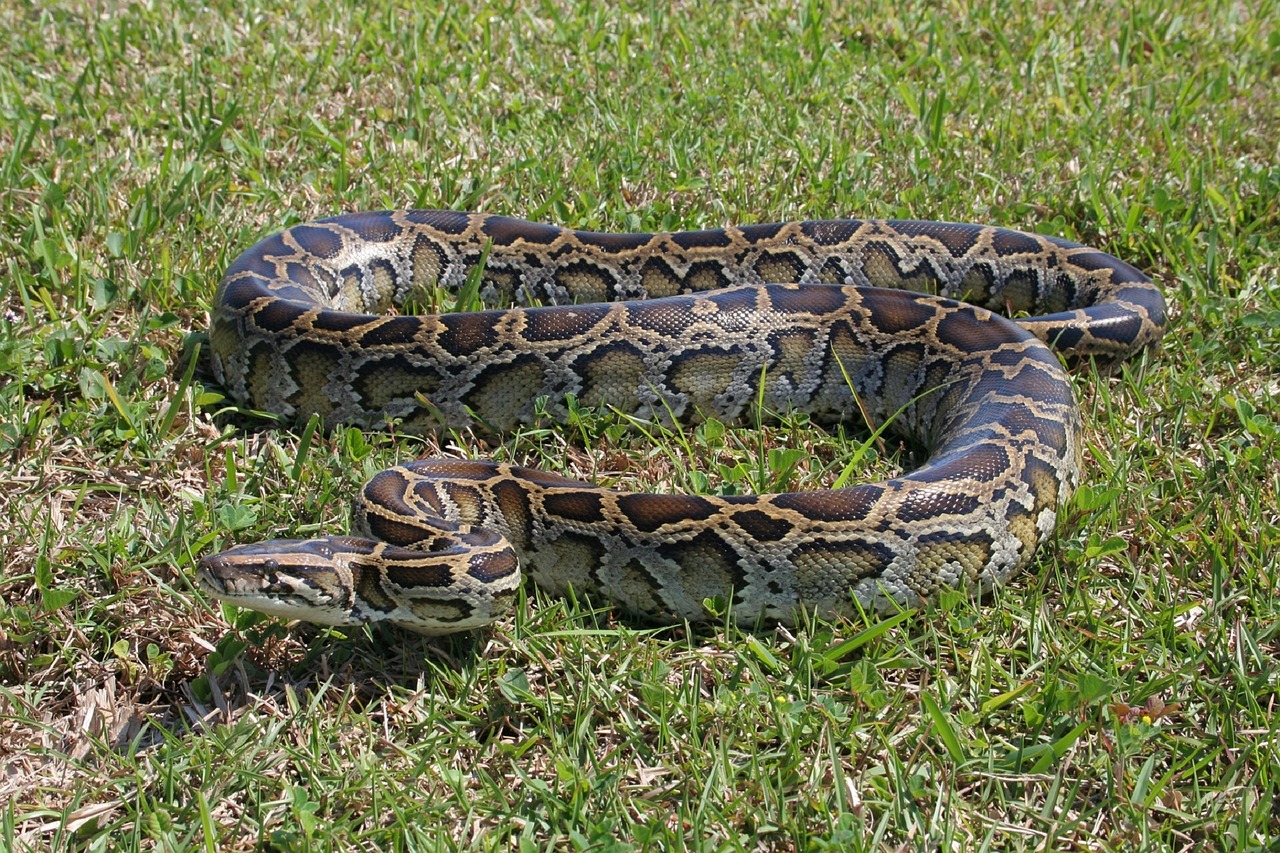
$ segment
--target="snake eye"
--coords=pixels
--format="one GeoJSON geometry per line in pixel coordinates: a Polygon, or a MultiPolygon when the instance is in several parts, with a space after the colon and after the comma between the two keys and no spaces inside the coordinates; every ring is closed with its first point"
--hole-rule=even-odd
{"type": "Polygon", "coordinates": [[[273,558],[269,558],[263,562],[264,571],[273,572],[278,571],[279,565],[277,560],[273,558]]]}

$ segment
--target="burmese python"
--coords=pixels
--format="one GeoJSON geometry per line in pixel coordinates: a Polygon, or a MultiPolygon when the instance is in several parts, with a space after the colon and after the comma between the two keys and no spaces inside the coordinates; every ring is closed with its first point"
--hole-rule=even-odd
{"type": "Polygon", "coordinates": [[[199,576],[206,590],[236,605],[331,625],[383,619],[430,634],[470,628],[494,620],[515,596],[520,562],[542,588],[603,599],[639,616],[666,621],[709,619],[708,599],[729,603],[738,622],[793,621],[802,608],[829,615],[915,604],[946,586],[985,591],[1028,563],[1078,481],[1080,423],[1071,385],[1049,343],[1069,359],[1117,360],[1159,339],[1165,323],[1164,299],[1145,275],[1109,255],[1059,239],[984,226],[911,221],[815,221],[660,234],[593,234],[483,214],[412,210],[353,214],[296,226],[259,242],[231,265],[216,294],[210,328],[213,370],[231,396],[246,406],[295,419],[406,429],[474,426],[500,433],[532,421],[538,410],[564,416],[569,400],[665,421],[750,417],[761,403],[768,411],[801,410],[820,422],[882,423],[930,451],[925,466],[889,481],[829,491],[731,497],[619,493],[534,470],[481,461],[427,460],[385,470],[366,485],[353,513],[357,535],[245,545],[203,560],[199,576]],[[481,263],[480,295],[487,305],[544,304],[466,313],[395,316],[398,307],[459,290],[481,263]],[[986,309],[1025,318],[1014,324],[986,309]]]}

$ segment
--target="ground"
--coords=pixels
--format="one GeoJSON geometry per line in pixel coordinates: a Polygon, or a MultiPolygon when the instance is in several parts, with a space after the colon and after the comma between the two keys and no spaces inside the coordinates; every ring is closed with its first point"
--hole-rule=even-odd
{"type": "MultiPolygon", "coordinates": [[[[8,849],[782,849],[1267,849],[1277,838],[1277,570],[1280,521],[1280,166],[1280,9],[1273,3],[986,4],[938,3],[502,4],[0,3],[0,671],[0,847],[8,849]],[[817,487],[835,480],[861,439],[790,424],[653,437],[599,415],[489,443],[464,432],[428,437],[314,431],[236,413],[200,365],[207,310],[220,272],[253,241],[291,223],[344,211],[402,206],[476,209],[594,230],[650,230],[849,215],[989,222],[1086,241],[1145,269],[1166,289],[1173,317],[1163,345],[1114,374],[1073,371],[1086,427],[1084,484],[1033,570],[981,603],[949,598],[916,613],[756,633],[632,625],[607,609],[527,591],[514,618],[479,633],[433,641],[391,630],[326,631],[222,609],[193,587],[197,559],[231,542],[345,528],[349,501],[367,476],[397,460],[439,454],[511,459],[628,488],[718,491],[817,487]]],[[[911,458],[892,445],[870,445],[857,476],[875,477],[911,458]]]]}

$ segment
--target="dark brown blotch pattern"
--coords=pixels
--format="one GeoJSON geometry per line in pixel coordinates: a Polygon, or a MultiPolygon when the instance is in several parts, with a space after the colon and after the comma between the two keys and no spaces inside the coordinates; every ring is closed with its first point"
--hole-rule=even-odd
{"type": "Polygon", "coordinates": [[[651,533],[668,524],[677,524],[689,521],[703,521],[715,514],[716,510],[713,504],[705,498],[693,495],[670,495],[635,493],[617,496],[617,506],[621,516],[638,530],[645,533],[651,533]]]}

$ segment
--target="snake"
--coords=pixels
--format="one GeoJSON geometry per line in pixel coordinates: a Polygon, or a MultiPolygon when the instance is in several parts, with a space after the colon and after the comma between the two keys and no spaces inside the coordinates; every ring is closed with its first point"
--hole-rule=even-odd
{"type": "Polygon", "coordinates": [[[587,408],[679,428],[705,421],[758,423],[764,417],[799,412],[818,425],[883,431],[921,449],[922,465],[887,480],[838,488],[770,494],[657,494],[619,491],[504,462],[469,459],[416,459],[376,473],[355,498],[350,534],[241,544],[200,560],[197,584],[216,599],[278,617],[336,626],[382,621],[431,636],[489,625],[511,611],[525,575],[548,593],[581,597],[650,623],[798,624],[807,614],[835,618],[916,608],[949,588],[983,596],[1034,560],[1080,480],[1082,422],[1068,369],[1119,363],[1159,341],[1166,324],[1165,300],[1148,275],[1109,254],[1061,238],[985,225],[909,220],[845,219],[785,222],[668,233],[594,233],[489,214],[441,210],[354,212],[292,226],[255,244],[229,266],[213,298],[208,337],[213,376],[238,406],[300,423],[420,432],[461,428],[498,436],[587,408]],[[468,296],[476,310],[440,311],[468,296]]]}

